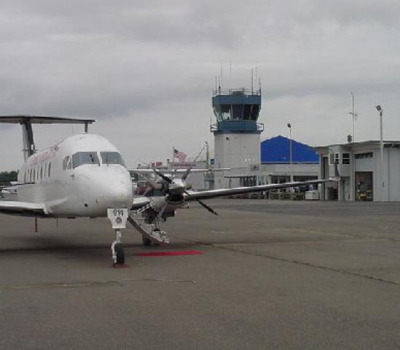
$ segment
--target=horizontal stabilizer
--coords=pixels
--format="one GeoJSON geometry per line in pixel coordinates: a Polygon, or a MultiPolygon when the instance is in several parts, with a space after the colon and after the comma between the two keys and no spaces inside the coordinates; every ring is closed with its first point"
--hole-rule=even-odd
{"type": "Polygon", "coordinates": [[[91,124],[96,121],[93,119],[87,119],[67,118],[63,117],[43,116],[18,115],[17,115],[13,116],[0,116],[0,123],[21,124],[28,122],[32,124],[91,124]]]}

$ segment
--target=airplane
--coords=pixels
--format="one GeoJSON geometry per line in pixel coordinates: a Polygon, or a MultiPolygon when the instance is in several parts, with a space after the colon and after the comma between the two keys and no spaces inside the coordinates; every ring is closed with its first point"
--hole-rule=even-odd
{"type": "Polygon", "coordinates": [[[142,235],[143,244],[147,246],[153,244],[161,245],[169,243],[167,233],[161,229],[160,223],[175,215],[175,211],[186,206],[188,201],[196,201],[211,213],[217,215],[216,211],[202,201],[203,199],[293,187],[321,184],[335,179],[321,179],[307,181],[199,191],[189,191],[185,180],[193,169],[186,169],[181,177],[169,176],[156,169],[150,169],[163,180],[164,185],[159,196],[134,196],[131,176],[118,149],[103,136],[88,133],[88,125],[93,123],[94,119],[79,119],[45,116],[17,115],[19,116],[0,116],[0,123],[8,123],[21,124],[23,131],[23,152],[25,162],[18,173],[17,190],[17,200],[9,201],[0,201],[0,212],[9,214],[47,218],[108,217],[115,233],[115,239],[111,245],[113,266],[117,267],[125,265],[125,256],[122,246],[122,237],[121,230],[126,228],[127,221],[142,235]],[[35,149],[32,124],[84,124],[84,132],[71,136],[40,152],[35,149]]]}

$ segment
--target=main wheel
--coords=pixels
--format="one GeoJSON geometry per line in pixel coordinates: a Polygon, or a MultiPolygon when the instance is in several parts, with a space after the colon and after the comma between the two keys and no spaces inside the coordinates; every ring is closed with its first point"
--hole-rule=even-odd
{"type": "Polygon", "coordinates": [[[114,248],[115,249],[116,257],[116,261],[114,265],[124,265],[125,261],[125,257],[123,249],[121,245],[122,244],[116,244],[114,248]]]}
{"type": "Polygon", "coordinates": [[[143,246],[150,246],[152,242],[150,239],[144,236],[142,236],[142,240],[143,246]]]}

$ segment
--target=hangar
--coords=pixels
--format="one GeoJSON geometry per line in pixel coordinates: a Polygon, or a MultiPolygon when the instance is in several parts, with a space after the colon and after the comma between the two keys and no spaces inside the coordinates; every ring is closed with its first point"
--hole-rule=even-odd
{"type": "Polygon", "coordinates": [[[321,200],[327,200],[362,201],[400,201],[400,141],[376,141],[372,140],[370,141],[323,146],[315,148],[319,155],[319,175],[323,178],[335,176],[340,180],[336,183],[322,186],[321,193],[321,200]]]}
{"type": "Polygon", "coordinates": [[[318,168],[319,156],[312,147],[289,138],[279,135],[279,136],[268,139],[261,142],[261,176],[266,175],[268,176],[268,183],[281,183],[291,181],[305,181],[315,179],[318,177],[318,168]]]}

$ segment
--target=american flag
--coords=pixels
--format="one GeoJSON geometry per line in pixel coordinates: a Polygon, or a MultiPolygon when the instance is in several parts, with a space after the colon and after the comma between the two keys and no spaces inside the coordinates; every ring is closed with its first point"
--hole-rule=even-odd
{"type": "Polygon", "coordinates": [[[175,158],[179,160],[180,162],[184,162],[187,156],[186,154],[174,148],[173,151],[173,157],[175,161],[175,158]]]}

